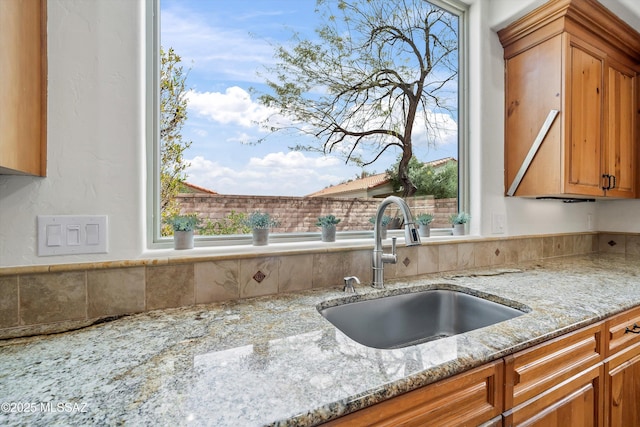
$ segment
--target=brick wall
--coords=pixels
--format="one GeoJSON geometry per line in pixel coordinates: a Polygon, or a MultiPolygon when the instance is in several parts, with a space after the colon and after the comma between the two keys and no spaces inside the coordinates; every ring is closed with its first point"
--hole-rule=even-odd
{"type": "MultiPolygon", "coordinates": [[[[203,218],[207,218],[213,221],[222,219],[232,211],[239,213],[249,213],[258,210],[272,214],[281,223],[278,228],[273,229],[273,232],[302,232],[319,231],[315,224],[318,217],[332,214],[341,219],[337,227],[338,231],[367,230],[372,228],[369,218],[375,215],[381,200],[374,198],[362,199],[255,196],[227,195],[186,193],[178,195],[177,199],[181,213],[197,213],[203,218]]],[[[448,199],[434,200],[432,196],[421,196],[406,199],[414,215],[427,212],[435,215],[432,227],[449,227],[448,216],[457,210],[457,199],[448,199]]],[[[391,216],[402,216],[393,204],[387,208],[386,213],[391,216]]]]}

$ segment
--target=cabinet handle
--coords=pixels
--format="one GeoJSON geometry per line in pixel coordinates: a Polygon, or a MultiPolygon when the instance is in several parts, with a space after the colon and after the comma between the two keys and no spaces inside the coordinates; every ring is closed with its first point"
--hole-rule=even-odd
{"type": "Polygon", "coordinates": [[[627,326],[624,333],[626,334],[627,333],[640,334],[640,330],[636,331],[636,329],[640,329],[640,325],[639,325],[636,323],[635,322],[632,328],[628,327],[627,326]]]}
{"type": "Polygon", "coordinates": [[[607,184],[602,187],[604,190],[608,190],[612,188],[611,185],[611,175],[607,174],[603,174],[602,177],[602,178],[607,180],[607,184]]]}
{"type": "Polygon", "coordinates": [[[610,187],[610,189],[615,189],[617,184],[616,180],[616,176],[615,175],[611,175],[610,178],[613,178],[613,186],[610,187]]]}

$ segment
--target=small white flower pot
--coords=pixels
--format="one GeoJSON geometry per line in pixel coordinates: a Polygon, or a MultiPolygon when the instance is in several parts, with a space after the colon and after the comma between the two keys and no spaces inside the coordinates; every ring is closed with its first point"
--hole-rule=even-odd
{"type": "Polygon", "coordinates": [[[260,229],[255,227],[252,231],[253,237],[253,245],[256,246],[263,246],[268,245],[269,229],[267,228],[260,229]]]}
{"type": "Polygon", "coordinates": [[[335,224],[330,226],[323,226],[322,229],[322,241],[325,242],[335,242],[336,238],[336,228],[335,224]]]}
{"type": "Polygon", "coordinates": [[[453,235],[456,236],[464,235],[465,233],[465,224],[454,224],[453,227],[453,235]]]}
{"type": "Polygon", "coordinates": [[[193,229],[188,231],[174,231],[174,249],[178,250],[191,249],[194,247],[194,233],[193,229]]]}
{"type": "Polygon", "coordinates": [[[418,232],[420,237],[430,237],[430,224],[419,224],[418,232]]]}

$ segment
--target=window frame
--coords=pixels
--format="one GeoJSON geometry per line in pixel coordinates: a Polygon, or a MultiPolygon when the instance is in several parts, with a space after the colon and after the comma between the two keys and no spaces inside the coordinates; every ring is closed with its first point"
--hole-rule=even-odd
{"type": "MultiPolygon", "coordinates": [[[[146,111],[145,118],[147,189],[146,205],[147,215],[145,219],[147,234],[147,249],[161,249],[173,247],[173,238],[161,236],[160,187],[160,142],[159,137],[160,67],[159,59],[160,47],[160,0],[145,0],[145,35],[146,43],[145,54],[146,76],[145,95],[146,111]]],[[[442,8],[458,17],[458,133],[458,210],[468,212],[470,207],[469,156],[469,127],[468,123],[469,111],[468,86],[469,66],[468,40],[469,28],[469,6],[459,0],[424,0],[438,7],[442,8]]],[[[252,245],[252,235],[227,235],[223,236],[195,236],[195,247],[212,247],[246,245],[252,245]]],[[[270,243],[288,243],[317,241],[321,233],[307,232],[297,233],[271,233],[270,243]]],[[[336,241],[345,241],[371,238],[371,229],[360,231],[343,231],[336,234],[336,241]]],[[[432,236],[447,236],[450,229],[431,229],[432,236]]],[[[389,230],[391,236],[403,237],[403,230],[389,230]]]]}

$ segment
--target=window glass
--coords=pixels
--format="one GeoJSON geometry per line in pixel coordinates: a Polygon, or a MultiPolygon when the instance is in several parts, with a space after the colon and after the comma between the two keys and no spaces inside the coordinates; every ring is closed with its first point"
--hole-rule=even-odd
{"type": "Polygon", "coordinates": [[[156,57],[159,79],[156,157],[156,207],[155,241],[172,233],[162,218],[178,213],[196,213],[204,222],[197,234],[211,241],[241,241],[250,232],[245,220],[254,211],[268,212],[279,221],[273,232],[284,238],[317,238],[309,232],[320,233],[317,217],[332,214],[339,218],[338,232],[343,238],[371,231],[370,219],[382,198],[392,194],[405,197],[415,214],[433,214],[432,228],[450,229],[449,216],[462,208],[459,190],[465,174],[459,148],[464,144],[464,104],[460,96],[464,75],[460,60],[464,28],[464,10],[452,2],[365,0],[340,1],[290,0],[214,2],[195,0],[158,0],[159,25],[156,57]],[[404,154],[404,174],[398,169],[404,154]],[[405,132],[409,116],[412,132],[405,132]],[[414,191],[404,191],[412,183],[414,191]]]}

